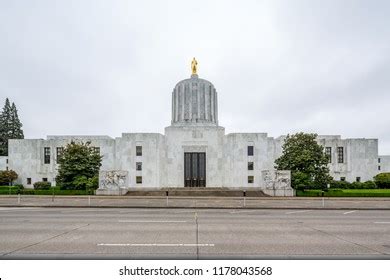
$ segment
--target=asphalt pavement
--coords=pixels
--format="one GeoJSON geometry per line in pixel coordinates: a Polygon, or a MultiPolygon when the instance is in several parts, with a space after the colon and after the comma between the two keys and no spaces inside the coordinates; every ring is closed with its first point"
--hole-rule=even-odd
{"type": "Polygon", "coordinates": [[[359,210],[293,209],[179,209],[169,208],[165,209],[129,208],[70,208],[0,207],[0,259],[109,259],[275,259],[339,258],[346,259],[390,259],[390,210],[359,210]]]}
{"type": "Polygon", "coordinates": [[[367,198],[365,197],[323,197],[250,197],[246,198],[242,197],[165,197],[158,196],[154,197],[104,196],[46,196],[24,195],[20,196],[14,195],[9,196],[5,195],[0,197],[0,207],[12,206],[22,206],[29,207],[33,206],[46,207],[83,207],[136,208],[191,208],[195,209],[206,208],[222,209],[220,208],[233,209],[239,208],[252,209],[278,209],[283,208],[288,209],[292,208],[301,209],[375,209],[379,210],[390,209],[390,197],[367,198]]]}

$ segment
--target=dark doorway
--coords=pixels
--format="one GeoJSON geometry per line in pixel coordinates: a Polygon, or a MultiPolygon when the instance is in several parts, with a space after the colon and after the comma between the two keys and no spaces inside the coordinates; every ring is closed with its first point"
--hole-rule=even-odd
{"type": "Polygon", "coordinates": [[[184,173],[184,187],[206,187],[206,153],[184,153],[184,164],[185,168],[184,173]]]}

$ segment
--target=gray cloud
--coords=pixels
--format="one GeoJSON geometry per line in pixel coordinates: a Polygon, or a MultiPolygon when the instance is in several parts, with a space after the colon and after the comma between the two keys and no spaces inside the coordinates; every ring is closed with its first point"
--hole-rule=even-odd
{"type": "Polygon", "coordinates": [[[390,103],[390,20],[386,14],[390,7],[388,1],[166,1],[16,1],[0,2],[0,95],[2,100],[7,96],[17,104],[27,138],[43,138],[49,134],[102,134],[117,137],[123,132],[161,132],[170,122],[171,91],[176,83],[190,75],[189,64],[193,55],[198,58],[200,76],[214,82],[219,94],[219,122],[229,132],[239,131],[266,132],[273,136],[300,131],[316,132],[320,134],[340,134],[344,137],[379,138],[379,152],[390,154],[390,139],[388,107],[390,103]]]}

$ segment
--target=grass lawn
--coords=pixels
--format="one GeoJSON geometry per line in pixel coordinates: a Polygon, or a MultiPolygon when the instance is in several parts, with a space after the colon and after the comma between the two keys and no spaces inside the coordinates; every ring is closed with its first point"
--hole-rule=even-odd
{"type": "MultiPolygon", "coordinates": [[[[324,192],[324,196],[329,197],[390,197],[390,189],[328,189],[330,190],[324,192]]],[[[301,191],[297,190],[297,196],[304,197],[314,197],[323,195],[321,190],[309,190],[301,191]]]]}
{"type": "MultiPolygon", "coordinates": [[[[20,189],[20,194],[25,195],[54,195],[66,195],[85,195],[87,194],[85,190],[62,190],[58,187],[54,187],[49,190],[45,190],[23,189],[18,188],[20,187],[15,186],[0,186],[0,195],[7,195],[11,194],[12,195],[18,194],[20,189]]],[[[90,195],[94,193],[91,189],[90,195]]]]}

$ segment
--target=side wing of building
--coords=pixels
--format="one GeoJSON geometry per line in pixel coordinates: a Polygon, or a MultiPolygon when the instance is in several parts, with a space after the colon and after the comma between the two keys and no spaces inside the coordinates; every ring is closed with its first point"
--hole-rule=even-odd
{"type": "Polygon", "coordinates": [[[390,155],[380,155],[378,158],[378,163],[377,170],[378,168],[378,173],[386,172],[390,172],[390,155]]]}

